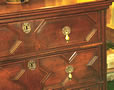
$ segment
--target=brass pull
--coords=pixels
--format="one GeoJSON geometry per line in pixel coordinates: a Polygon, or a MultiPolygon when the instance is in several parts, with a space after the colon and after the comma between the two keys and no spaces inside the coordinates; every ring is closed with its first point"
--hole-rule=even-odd
{"type": "Polygon", "coordinates": [[[23,32],[27,34],[30,33],[31,29],[30,23],[24,23],[22,26],[23,32]]]}
{"type": "Polygon", "coordinates": [[[69,35],[71,32],[71,28],[69,26],[65,26],[62,30],[62,31],[65,36],[65,40],[68,42],[70,39],[69,35]]]}
{"type": "Polygon", "coordinates": [[[28,63],[28,68],[31,70],[35,70],[36,68],[36,62],[34,60],[30,60],[28,63]]]}
{"type": "Polygon", "coordinates": [[[73,66],[69,65],[70,66],[67,66],[65,70],[66,72],[67,74],[68,72],[68,76],[69,80],[72,80],[72,73],[74,70],[73,66]]]}

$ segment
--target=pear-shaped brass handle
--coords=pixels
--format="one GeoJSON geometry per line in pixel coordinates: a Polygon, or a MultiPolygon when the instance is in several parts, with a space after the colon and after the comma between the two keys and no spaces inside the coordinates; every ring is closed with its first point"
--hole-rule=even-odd
{"type": "Polygon", "coordinates": [[[68,72],[68,77],[70,81],[72,78],[72,73],[74,70],[73,66],[69,65],[70,66],[67,66],[65,70],[66,72],[67,74],[68,72]]]}
{"type": "Polygon", "coordinates": [[[63,27],[62,31],[65,36],[65,40],[68,42],[70,39],[69,35],[71,32],[71,28],[68,26],[64,26],[66,27],[63,27]]]}

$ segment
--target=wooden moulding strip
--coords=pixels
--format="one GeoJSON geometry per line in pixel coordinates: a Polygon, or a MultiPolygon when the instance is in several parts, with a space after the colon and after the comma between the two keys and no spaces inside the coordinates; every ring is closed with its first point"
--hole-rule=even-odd
{"type": "Polygon", "coordinates": [[[94,56],[87,65],[88,66],[92,66],[98,58],[98,56],[94,56]]]}
{"type": "Polygon", "coordinates": [[[21,76],[25,73],[25,71],[27,70],[23,69],[21,71],[17,73],[17,75],[12,79],[15,80],[19,80],[21,76]]]}
{"type": "Polygon", "coordinates": [[[35,32],[39,32],[39,29],[43,27],[45,24],[45,19],[43,19],[34,31],[35,32]]]}
{"type": "Polygon", "coordinates": [[[69,59],[69,63],[71,63],[77,55],[78,55],[76,51],[71,55],[71,57],[69,59]]]}
{"type": "Polygon", "coordinates": [[[17,40],[11,48],[9,52],[11,53],[9,54],[13,54],[20,45],[22,42],[23,41],[17,40]]]}
{"type": "Polygon", "coordinates": [[[97,30],[98,29],[94,29],[87,35],[86,40],[86,41],[90,41],[90,40],[95,34],[97,30]]]}

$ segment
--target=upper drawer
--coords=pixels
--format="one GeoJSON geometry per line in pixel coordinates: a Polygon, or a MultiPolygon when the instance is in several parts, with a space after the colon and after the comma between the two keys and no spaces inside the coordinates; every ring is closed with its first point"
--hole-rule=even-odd
{"type": "Polygon", "coordinates": [[[0,31],[0,52],[0,56],[6,56],[10,54],[19,54],[31,52],[36,51],[44,50],[58,47],[72,45],[77,45],[90,43],[94,43],[99,41],[99,30],[97,24],[97,13],[89,13],[87,14],[81,15],[63,16],[65,17],[56,18],[46,19],[32,20],[19,22],[13,23],[9,23],[9,24],[5,26],[1,26],[0,31]]]}

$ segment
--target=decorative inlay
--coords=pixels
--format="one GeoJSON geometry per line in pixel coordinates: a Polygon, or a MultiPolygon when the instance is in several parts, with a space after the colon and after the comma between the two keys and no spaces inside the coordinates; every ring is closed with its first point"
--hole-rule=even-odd
{"type": "Polygon", "coordinates": [[[11,55],[12,54],[13,54],[20,45],[21,45],[22,41],[18,40],[14,43],[14,44],[9,51],[11,55]]]}
{"type": "Polygon", "coordinates": [[[49,78],[52,73],[48,73],[45,71],[44,71],[46,74],[41,81],[41,83],[43,83],[49,78]]]}
{"type": "Polygon", "coordinates": [[[94,56],[90,62],[89,60],[89,64],[88,62],[87,66],[92,66],[98,58],[98,56],[94,56]]]}
{"type": "Polygon", "coordinates": [[[64,59],[66,61],[68,62],[66,63],[71,63],[78,54],[77,55],[77,51],[76,51],[72,53],[66,53],[59,56],[64,59]]]}
{"type": "Polygon", "coordinates": [[[21,71],[17,73],[17,75],[12,79],[15,80],[19,80],[21,76],[25,73],[25,71],[27,70],[23,69],[21,71]]]}
{"type": "Polygon", "coordinates": [[[42,27],[46,24],[45,20],[42,20],[35,30],[33,31],[39,33],[40,32],[42,27]]]}
{"type": "Polygon", "coordinates": [[[97,30],[95,27],[87,36],[86,39],[86,41],[91,41],[89,40],[93,37],[97,30]]]}
{"type": "Polygon", "coordinates": [[[75,51],[69,59],[69,63],[71,63],[77,55],[78,55],[76,51],[75,51]]]}

